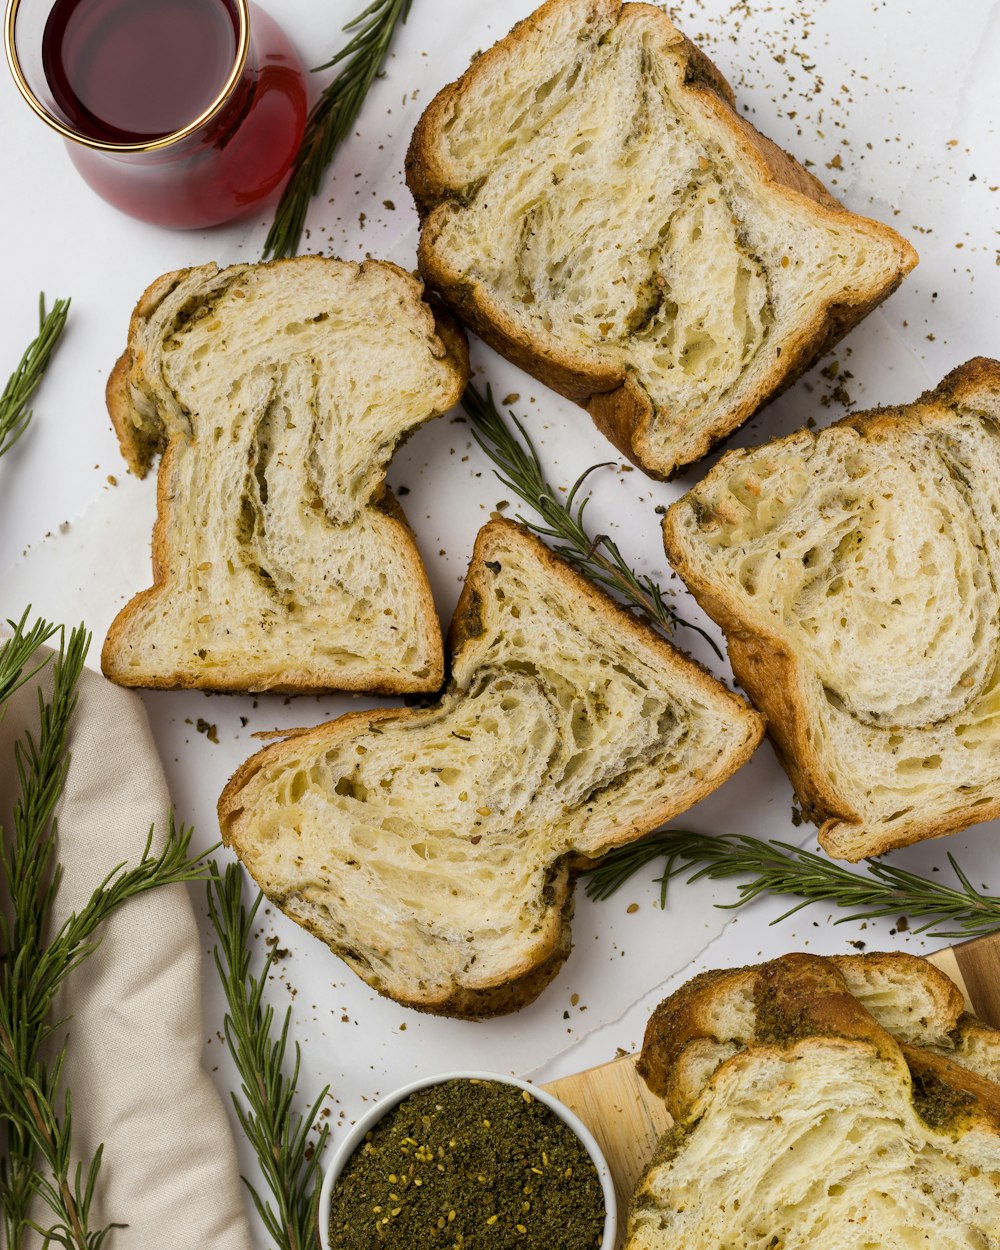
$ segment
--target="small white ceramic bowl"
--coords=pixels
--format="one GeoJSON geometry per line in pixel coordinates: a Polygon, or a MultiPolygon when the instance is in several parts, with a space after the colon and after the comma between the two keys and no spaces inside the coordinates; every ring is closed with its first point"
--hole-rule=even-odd
{"type": "Polygon", "coordinates": [[[321,1190],[318,1215],[322,1250],[329,1250],[329,1231],[332,1193],[339,1176],[359,1145],[374,1125],[409,1095],[421,1089],[455,1079],[470,1079],[504,1083],[527,1091],[537,1100],[550,1108],[573,1132],[584,1146],[595,1165],[601,1184],[606,1214],[600,1250],[614,1250],[617,1230],[617,1215],[614,1185],[608,1165],[594,1137],[581,1121],[563,1104],[543,1089],[513,1077],[497,1073],[478,1071],[458,1071],[439,1074],[415,1080],[376,1102],[352,1127],[335,1149],[331,1161],[327,1166],[321,1190]]]}

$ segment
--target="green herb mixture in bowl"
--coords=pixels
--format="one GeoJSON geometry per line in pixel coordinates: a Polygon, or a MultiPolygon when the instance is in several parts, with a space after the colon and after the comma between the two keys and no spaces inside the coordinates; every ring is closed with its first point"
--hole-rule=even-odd
{"type": "Polygon", "coordinates": [[[353,1127],[340,1144],[326,1173],[320,1197],[319,1218],[323,1250],[370,1250],[382,1244],[400,1250],[612,1250],[616,1231],[616,1204],[610,1171],[593,1136],[563,1104],[541,1089],[511,1077],[481,1072],[461,1072],[418,1079],[376,1103],[353,1127]]]}

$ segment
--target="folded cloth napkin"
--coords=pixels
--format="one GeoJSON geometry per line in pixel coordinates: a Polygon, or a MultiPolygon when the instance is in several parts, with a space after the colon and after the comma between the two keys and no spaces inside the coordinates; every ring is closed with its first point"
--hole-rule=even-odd
{"type": "MultiPolygon", "coordinates": [[[[125,903],[103,927],[101,944],[70,976],[57,1004],[58,1018],[67,1017],[68,1053],[63,1082],[72,1090],[75,1156],[89,1161],[102,1141],[104,1152],[91,1223],[94,1229],[114,1220],[128,1227],[114,1230],[105,1245],[110,1250],[246,1250],[250,1245],[233,1138],[222,1100],[200,1063],[204,1039],[201,1009],[202,950],[188,887],[180,885],[152,890],[125,903]]],[[[81,908],[105,875],[119,863],[139,861],[151,825],[155,825],[154,851],[164,846],[169,795],[140,698],[85,668],[79,682],[79,701],[70,729],[71,764],[58,811],[58,854],[64,868],[55,907],[57,923],[81,908]]],[[[0,822],[8,832],[17,783],[13,744],[26,730],[38,736],[38,687],[52,689],[49,664],[13,697],[0,724],[0,822]]],[[[52,1224],[47,1207],[33,1212],[40,1222],[52,1224]]],[[[36,1236],[27,1245],[42,1246],[36,1236]]]]}

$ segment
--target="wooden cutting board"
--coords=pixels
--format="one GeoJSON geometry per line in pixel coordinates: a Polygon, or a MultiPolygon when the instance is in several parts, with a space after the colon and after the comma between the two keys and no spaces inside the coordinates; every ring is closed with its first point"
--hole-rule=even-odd
{"type": "MultiPolygon", "coordinates": [[[[659,1138],[672,1122],[661,1101],[651,1094],[635,1070],[636,1055],[624,1055],[608,1063],[543,1086],[573,1110],[588,1127],[602,1146],[615,1181],[619,1215],[619,1247],[623,1243],[629,1200],[637,1180],[651,1158],[659,1138]]],[[[928,958],[960,987],[969,1009],[986,1022],[1000,1028],[1000,933],[941,950],[928,958]]]]}

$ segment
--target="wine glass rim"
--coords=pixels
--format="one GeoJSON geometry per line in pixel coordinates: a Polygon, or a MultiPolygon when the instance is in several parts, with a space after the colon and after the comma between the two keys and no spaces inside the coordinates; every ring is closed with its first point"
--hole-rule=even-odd
{"type": "Polygon", "coordinates": [[[98,151],[122,154],[151,152],[167,148],[190,136],[218,113],[227,101],[243,73],[249,49],[249,17],[248,0],[232,0],[238,16],[238,36],[236,54],[231,71],[215,99],[194,119],[179,129],[145,142],[119,143],[92,138],[67,125],[45,107],[33,91],[23,71],[17,54],[15,36],[17,13],[23,0],[7,0],[4,27],[4,45],[7,61],[19,92],[38,117],[67,140],[98,151]]]}

